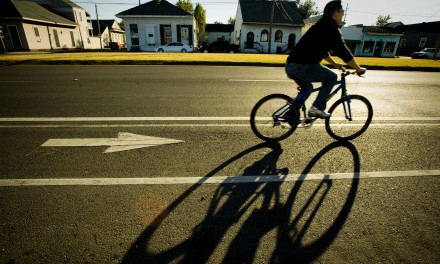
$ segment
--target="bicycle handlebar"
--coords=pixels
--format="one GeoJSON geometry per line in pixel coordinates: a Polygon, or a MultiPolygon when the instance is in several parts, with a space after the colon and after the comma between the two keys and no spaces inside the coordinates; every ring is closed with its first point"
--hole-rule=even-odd
{"type": "Polygon", "coordinates": [[[359,72],[359,73],[355,71],[351,71],[347,70],[344,66],[341,66],[340,69],[342,73],[343,76],[345,77],[352,74],[355,74],[361,77],[366,73],[366,69],[364,68],[363,67],[363,71],[359,72]]]}

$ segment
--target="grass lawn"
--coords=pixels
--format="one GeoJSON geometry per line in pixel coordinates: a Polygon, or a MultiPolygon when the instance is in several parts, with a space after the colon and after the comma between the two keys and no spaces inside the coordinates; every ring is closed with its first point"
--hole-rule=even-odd
{"type": "MultiPolygon", "coordinates": [[[[0,55],[0,64],[6,65],[11,64],[104,64],[109,65],[128,64],[191,64],[224,65],[250,65],[273,66],[283,66],[288,55],[270,54],[248,54],[240,53],[236,54],[190,53],[162,53],[140,52],[66,52],[64,53],[12,53],[4,55],[0,55]]],[[[423,69],[440,70],[440,61],[420,59],[421,60],[415,60],[408,58],[379,58],[357,57],[358,62],[364,67],[377,68],[413,69],[418,68],[423,69]]]]}

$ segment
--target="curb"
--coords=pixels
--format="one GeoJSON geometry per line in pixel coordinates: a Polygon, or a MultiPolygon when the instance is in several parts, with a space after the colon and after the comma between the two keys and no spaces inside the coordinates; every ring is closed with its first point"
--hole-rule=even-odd
{"type": "MultiPolygon", "coordinates": [[[[222,66],[239,66],[284,67],[285,63],[247,62],[214,61],[193,61],[189,62],[175,61],[142,60],[110,60],[106,61],[98,60],[13,60],[9,61],[0,61],[0,66],[27,65],[189,65],[222,66]]],[[[370,70],[379,70],[402,71],[412,71],[435,72],[440,72],[440,68],[436,67],[421,67],[399,66],[384,66],[362,65],[364,67],[370,70]]]]}

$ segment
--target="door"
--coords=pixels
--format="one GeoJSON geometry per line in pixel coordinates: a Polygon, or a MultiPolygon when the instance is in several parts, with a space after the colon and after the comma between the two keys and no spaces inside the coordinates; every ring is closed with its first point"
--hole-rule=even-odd
{"type": "Polygon", "coordinates": [[[254,34],[253,32],[249,32],[248,34],[247,32],[246,44],[246,48],[253,49],[254,47],[254,34]]]}
{"type": "Polygon", "coordinates": [[[10,25],[12,26],[7,26],[12,42],[14,48],[22,48],[21,40],[20,39],[17,28],[15,25],[10,25]]]}
{"type": "Polygon", "coordinates": [[[374,54],[375,57],[381,57],[382,53],[383,43],[382,41],[380,41],[376,42],[376,44],[374,54]]]}
{"type": "Polygon", "coordinates": [[[147,25],[146,28],[147,40],[147,44],[150,45],[154,45],[156,44],[155,27],[154,25],[147,25]]]}
{"type": "Polygon", "coordinates": [[[184,44],[189,44],[189,28],[187,27],[181,27],[181,42],[184,44]]]}

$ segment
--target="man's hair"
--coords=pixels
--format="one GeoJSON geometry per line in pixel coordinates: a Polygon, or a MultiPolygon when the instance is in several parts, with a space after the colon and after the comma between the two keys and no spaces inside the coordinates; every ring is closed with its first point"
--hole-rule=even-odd
{"type": "Polygon", "coordinates": [[[324,12],[323,17],[326,18],[332,18],[334,12],[341,10],[343,8],[340,0],[334,0],[327,3],[324,9],[324,12]]]}

